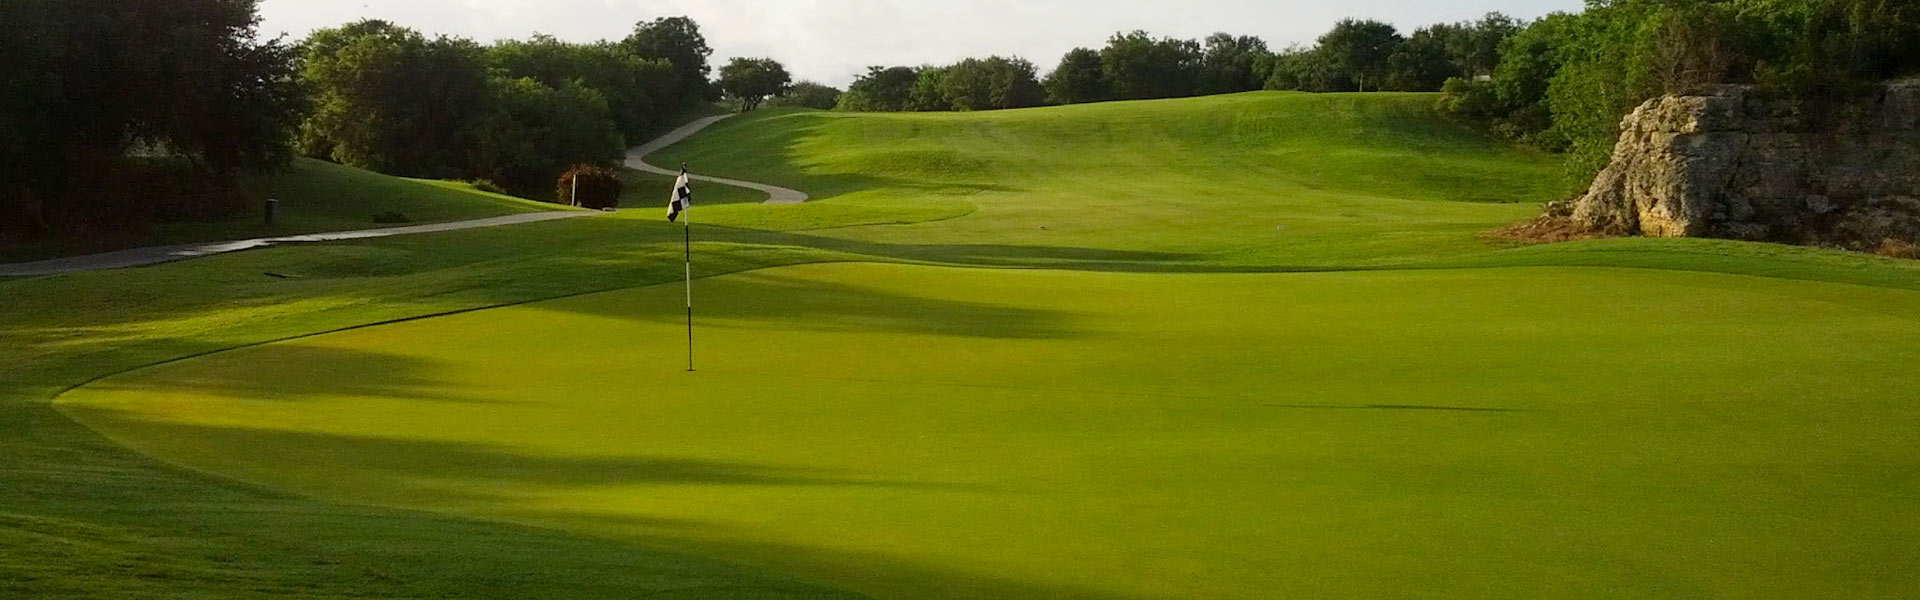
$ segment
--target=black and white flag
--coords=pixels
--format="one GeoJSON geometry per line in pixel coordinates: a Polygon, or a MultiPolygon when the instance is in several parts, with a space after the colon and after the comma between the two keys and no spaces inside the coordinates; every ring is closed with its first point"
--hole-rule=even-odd
{"type": "Polygon", "coordinates": [[[676,221],[681,214],[690,208],[692,201],[692,192],[690,186],[689,176],[684,166],[675,184],[670,202],[668,218],[670,222],[676,221]]]}

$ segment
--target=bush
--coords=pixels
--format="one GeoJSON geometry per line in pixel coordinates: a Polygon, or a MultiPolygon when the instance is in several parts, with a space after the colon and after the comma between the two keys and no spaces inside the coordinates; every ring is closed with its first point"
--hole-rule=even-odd
{"type": "Polygon", "coordinates": [[[487,179],[475,179],[468,183],[475,189],[479,191],[504,195],[511,195],[508,190],[494,181],[487,179]]]}
{"type": "Polygon", "coordinates": [[[594,209],[604,209],[617,208],[623,189],[623,183],[619,172],[615,169],[581,163],[560,174],[556,190],[556,203],[594,209]],[[577,196],[574,188],[576,180],[578,185],[577,196]]]}

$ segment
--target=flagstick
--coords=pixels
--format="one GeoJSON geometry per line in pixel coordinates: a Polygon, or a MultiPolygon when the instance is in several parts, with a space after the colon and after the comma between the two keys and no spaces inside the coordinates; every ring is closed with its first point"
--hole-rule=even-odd
{"type": "Polygon", "coordinates": [[[686,318],[688,338],[688,372],[694,372],[694,348],[693,311],[691,279],[691,250],[690,239],[691,217],[690,203],[682,210],[686,219],[683,223],[683,240],[685,251],[686,310],[686,318]]]}

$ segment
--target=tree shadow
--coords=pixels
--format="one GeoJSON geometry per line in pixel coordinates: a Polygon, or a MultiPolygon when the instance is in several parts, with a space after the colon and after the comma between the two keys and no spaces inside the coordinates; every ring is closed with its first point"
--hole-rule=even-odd
{"type": "Polygon", "coordinates": [[[288,402],[331,396],[374,397],[463,404],[489,403],[494,401],[455,393],[448,382],[430,375],[444,363],[416,356],[283,342],[267,348],[243,350],[246,354],[230,357],[222,363],[245,368],[156,369],[134,377],[111,378],[91,384],[89,388],[107,391],[188,391],[227,398],[255,401],[288,402]]]}
{"type": "MultiPolygon", "coordinates": [[[[936,591],[947,598],[1054,598],[1068,600],[1133,600],[1144,598],[963,570],[884,553],[756,540],[753,531],[669,515],[610,515],[536,503],[515,506],[514,491],[541,486],[683,485],[887,487],[934,493],[980,493],[976,486],[893,480],[828,470],[697,459],[645,457],[560,458],[522,453],[495,446],[158,422],[116,413],[152,434],[199,441],[216,453],[244,447],[253,459],[294,469],[304,461],[343,465],[357,481],[379,485],[413,482],[421,503],[487,503],[488,512],[521,524],[407,510],[331,504],[170,467],[99,442],[97,451],[112,450],[97,467],[113,466],[104,488],[93,479],[35,479],[40,471],[0,471],[0,482],[27,483],[24,496],[0,497],[0,508],[43,514],[73,514],[87,520],[129,520],[141,527],[192,527],[196,552],[235,552],[224,564],[272,564],[276,570],[247,581],[248,586],[303,585],[315,590],[378,590],[410,597],[492,597],[504,592],[516,597],[776,598],[851,599],[871,597],[853,589],[878,591],[885,597],[905,597],[900,590],[936,591]],[[625,531],[588,535],[528,525],[591,531],[625,531]],[[479,488],[446,487],[449,481],[482,484],[479,488]]],[[[224,581],[172,580],[191,589],[218,589],[224,581]]]]}
{"type": "Polygon", "coordinates": [[[598,456],[569,456],[527,453],[496,445],[185,423],[154,419],[145,414],[110,408],[71,406],[67,410],[90,421],[108,422],[148,439],[192,440],[195,451],[246,448],[250,463],[295,465],[325,463],[325,469],[352,473],[355,477],[377,480],[392,490],[477,501],[507,501],[515,488],[646,486],[860,487],[962,492],[980,489],[966,484],[894,480],[835,470],[682,457],[616,455],[598,456]]]}
{"type": "Polygon", "coordinates": [[[867,257],[956,265],[1089,270],[1139,270],[1208,271],[1222,268],[1194,262],[1207,258],[1205,254],[1059,246],[998,244],[909,244],[866,241],[798,232],[780,232],[706,225],[710,241],[813,248],[867,257]]]}
{"type": "MultiPolygon", "coordinates": [[[[1067,311],[929,297],[866,286],[795,277],[776,271],[755,271],[730,275],[724,282],[708,282],[706,286],[725,285],[724,295],[731,299],[755,300],[704,303],[697,313],[703,327],[763,328],[772,323],[777,327],[829,332],[874,331],[996,339],[1057,339],[1081,336],[1085,332],[1074,325],[1075,315],[1067,311]]],[[[679,305],[663,303],[623,304],[604,302],[551,302],[539,304],[540,308],[619,318],[678,323],[685,316],[679,305]]]]}

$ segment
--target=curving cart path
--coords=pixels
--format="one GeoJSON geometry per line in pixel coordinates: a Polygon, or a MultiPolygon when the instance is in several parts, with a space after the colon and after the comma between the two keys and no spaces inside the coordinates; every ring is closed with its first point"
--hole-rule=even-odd
{"type": "Polygon", "coordinates": [[[547,221],[596,215],[601,213],[584,211],[553,211],[515,214],[481,219],[412,226],[362,230],[136,248],[111,252],[21,263],[0,264],[0,277],[30,277],[143,266],[294,243],[313,243],[386,237],[472,229],[547,221]]]}
{"type": "MultiPolygon", "coordinates": [[[[645,162],[646,156],[684,140],[713,124],[734,116],[732,113],[700,119],[666,134],[646,144],[630,150],[626,158],[626,165],[630,168],[650,173],[674,176],[679,174],[678,170],[662,168],[645,162]]],[[[768,194],[769,198],[764,204],[799,204],[807,201],[810,196],[797,190],[752,182],[691,174],[689,179],[756,190],[768,194]]]]}
{"type": "MultiPolygon", "coordinates": [[[[601,213],[581,211],[554,211],[510,215],[481,219],[424,225],[188,244],[136,248],[112,252],[21,263],[0,264],[0,277],[34,277],[88,271],[137,267],[293,243],[313,243],[385,237],[483,228],[591,216],[601,213]]],[[[677,175],[679,171],[660,168],[644,162],[645,156],[684,140],[711,125],[735,115],[729,114],[700,119],[628,152],[625,162],[629,167],[656,174],[677,175]]],[[[767,204],[798,204],[808,200],[810,196],[797,190],[739,180],[693,175],[694,180],[752,189],[768,194],[767,204]]]]}

